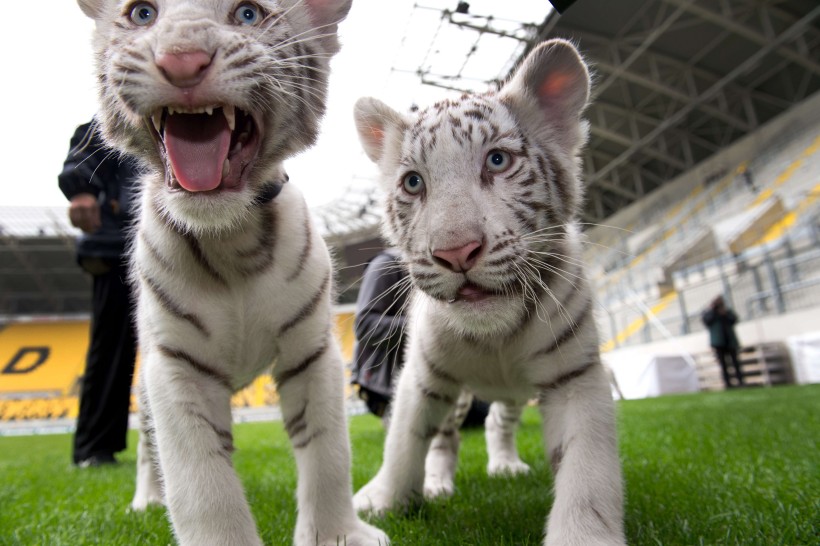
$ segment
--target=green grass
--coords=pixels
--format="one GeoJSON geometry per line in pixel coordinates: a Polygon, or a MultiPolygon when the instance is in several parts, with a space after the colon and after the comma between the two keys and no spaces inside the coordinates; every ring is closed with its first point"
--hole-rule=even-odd
{"type": "MultiPolygon", "coordinates": [[[[820,385],[674,396],[618,403],[620,445],[626,488],[626,526],[628,542],[635,545],[746,544],[772,545],[818,544],[820,535],[820,385]]],[[[165,545],[173,541],[163,510],[154,509],[142,514],[125,513],[133,488],[136,436],[130,437],[130,450],[121,455],[118,467],[80,470],[69,465],[70,436],[0,437],[0,545],[165,545]]],[[[375,520],[400,545],[484,545],[489,546],[540,545],[545,517],[552,500],[550,471],[544,458],[538,412],[530,408],[525,414],[518,441],[522,457],[534,467],[532,476],[513,479],[488,479],[485,472],[486,457],[482,430],[465,431],[455,497],[375,520]]],[[[295,514],[295,467],[281,423],[237,425],[235,461],[266,545],[290,544],[295,514]]],[[[377,419],[362,415],[351,420],[354,457],[354,485],[359,488],[378,470],[384,434],[377,419]]]]}

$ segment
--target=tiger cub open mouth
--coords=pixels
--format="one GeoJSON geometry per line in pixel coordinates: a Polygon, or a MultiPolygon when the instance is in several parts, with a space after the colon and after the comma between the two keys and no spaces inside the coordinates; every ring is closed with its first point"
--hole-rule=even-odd
{"type": "Polygon", "coordinates": [[[501,296],[502,292],[476,284],[470,281],[465,281],[458,289],[454,295],[446,300],[449,305],[458,302],[463,302],[469,304],[475,304],[490,300],[497,296],[501,296]]]}
{"type": "Polygon", "coordinates": [[[225,190],[238,191],[244,188],[252,165],[258,154],[262,138],[261,124],[253,115],[231,105],[210,105],[197,108],[169,106],[158,109],[145,121],[165,162],[166,184],[171,191],[208,192],[225,190]]]}

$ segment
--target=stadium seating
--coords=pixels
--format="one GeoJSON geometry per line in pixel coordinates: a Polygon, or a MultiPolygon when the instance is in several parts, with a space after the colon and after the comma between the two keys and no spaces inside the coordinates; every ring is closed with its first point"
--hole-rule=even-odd
{"type": "Polygon", "coordinates": [[[702,329],[699,316],[710,300],[720,293],[726,295],[743,320],[820,305],[820,252],[817,244],[820,238],[820,135],[815,124],[798,131],[784,130],[774,140],[751,150],[747,157],[711,180],[690,180],[691,189],[661,206],[647,207],[652,212],[629,224],[626,238],[617,227],[595,229],[585,253],[586,263],[594,263],[601,310],[599,314],[604,350],[681,335],[702,329]],[[752,185],[743,176],[744,169],[752,173],[752,185]]]}

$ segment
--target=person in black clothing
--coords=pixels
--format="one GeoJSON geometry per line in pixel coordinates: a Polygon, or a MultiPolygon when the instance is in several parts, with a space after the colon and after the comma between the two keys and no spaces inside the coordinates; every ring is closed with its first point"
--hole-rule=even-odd
{"type": "Polygon", "coordinates": [[[69,152],[58,178],[59,187],[70,202],[69,217],[72,224],[84,231],[77,241],[77,258],[79,265],[93,277],[91,331],[80,395],[80,404],[73,444],[73,463],[82,467],[116,462],[113,454],[125,449],[131,388],[136,356],[136,337],[126,255],[127,237],[136,191],[137,170],[133,161],[122,157],[105,146],[96,131],[94,121],[79,126],[71,139],[69,152]]]}
{"type": "MultiPolygon", "coordinates": [[[[408,274],[396,249],[389,248],[382,251],[367,264],[357,299],[357,308],[354,329],[356,339],[352,383],[358,385],[360,398],[364,400],[370,412],[386,421],[389,417],[390,405],[393,395],[393,379],[404,364],[406,313],[409,303],[410,283],[408,274]]],[[[475,398],[462,426],[483,426],[490,405],[475,398]]]]}
{"type": "Polygon", "coordinates": [[[702,319],[710,333],[710,344],[715,352],[716,357],[721,369],[724,382],[727,389],[735,386],[731,380],[733,375],[736,380],[738,386],[744,386],[744,381],[738,354],[740,345],[733,326],[739,321],[737,316],[731,309],[727,307],[722,296],[718,296],[711,303],[708,309],[704,312],[702,319]]]}
{"type": "Polygon", "coordinates": [[[386,248],[367,264],[357,300],[357,308],[354,329],[356,340],[354,351],[354,366],[352,382],[359,386],[359,395],[373,415],[385,418],[393,393],[393,375],[403,366],[407,298],[409,291],[409,276],[400,260],[398,250],[386,248]]]}

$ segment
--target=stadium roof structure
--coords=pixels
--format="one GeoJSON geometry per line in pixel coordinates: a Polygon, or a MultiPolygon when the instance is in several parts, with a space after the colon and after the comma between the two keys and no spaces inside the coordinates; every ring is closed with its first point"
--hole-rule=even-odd
{"type": "Polygon", "coordinates": [[[589,222],[602,220],[687,171],[695,165],[820,90],[820,5],[814,0],[797,1],[713,0],[669,0],[657,1],[629,0],[580,0],[562,16],[548,16],[535,41],[552,36],[564,36],[576,41],[589,59],[597,76],[593,101],[585,115],[591,124],[590,140],[585,153],[588,204],[584,215],[589,222]]]}
{"type": "Polygon", "coordinates": [[[80,269],[75,259],[75,238],[81,231],[72,227],[68,219],[67,207],[0,207],[0,328],[6,320],[17,319],[22,315],[77,315],[87,313],[90,308],[91,278],[80,269]]]}
{"type": "MultiPolygon", "coordinates": [[[[582,0],[559,2],[566,7],[561,14],[535,2],[450,1],[445,3],[426,0],[435,6],[417,5],[405,31],[405,51],[398,54],[395,71],[416,75],[419,85],[431,85],[453,92],[485,90],[506,79],[520,60],[535,44],[552,37],[565,37],[577,43],[595,73],[594,97],[585,114],[590,123],[590,140],[583,157],[588,196],[583,220],[597,223],[637,201],[820,90],[820,4],[815,0],[582,0]],[[530,10],[526,20],[510,14],[525,3],[530,10]]],[[[78,232],[67,224],[65,210],[26,210],[22,220],[7,206],[0,208],[0,318],[25,314],[68,314],[88,311],[89,280],[74,263],[72,240],[78,232]]],[[[373,181],[364,181],[336,201],[315,209],[320,228],[340,259],[342,286],[355,283],[363,264],[378,248],[379,197],[373,181]]]]}

